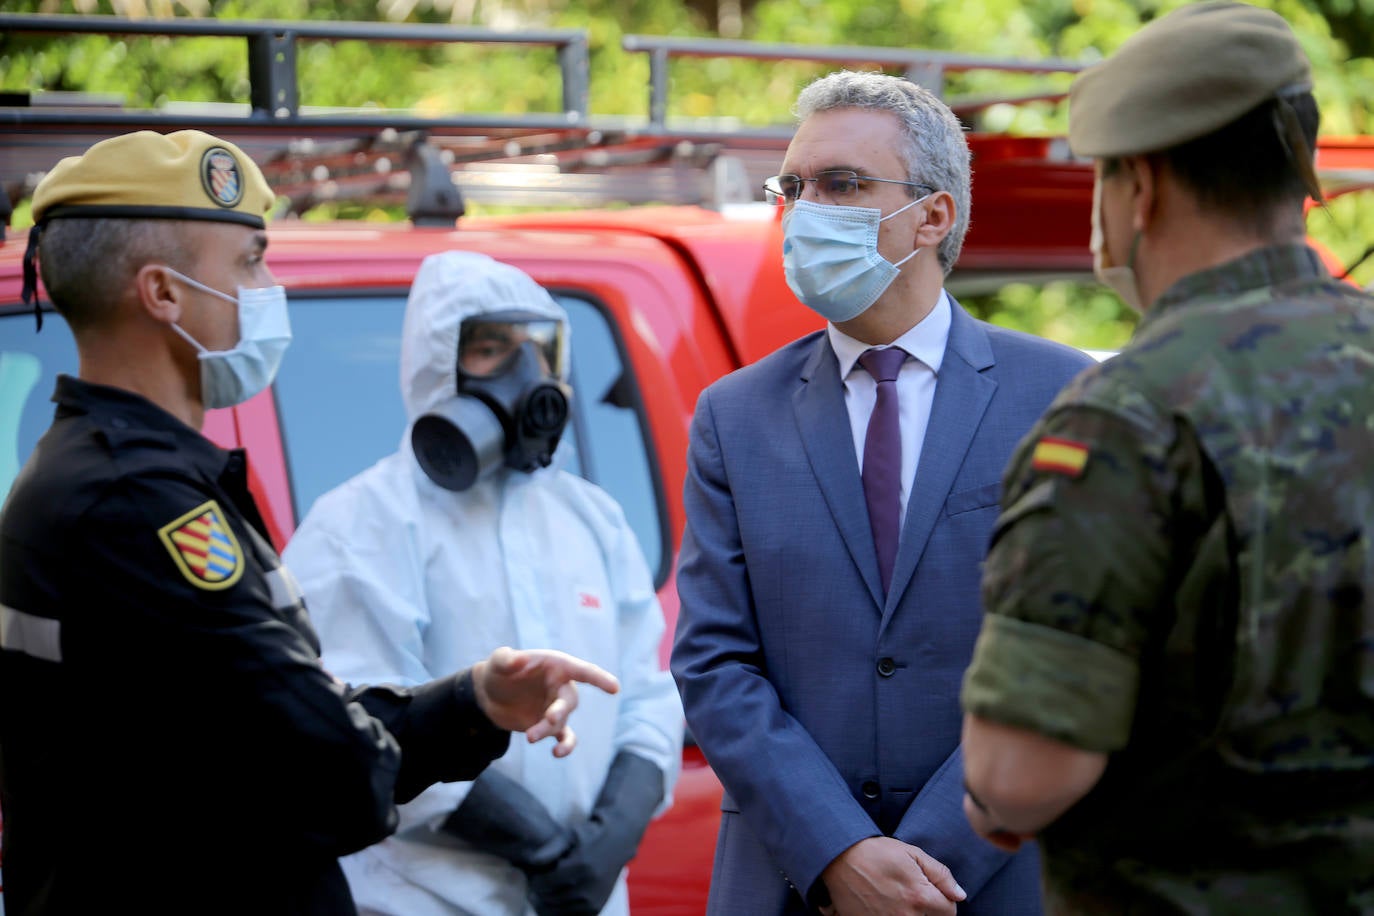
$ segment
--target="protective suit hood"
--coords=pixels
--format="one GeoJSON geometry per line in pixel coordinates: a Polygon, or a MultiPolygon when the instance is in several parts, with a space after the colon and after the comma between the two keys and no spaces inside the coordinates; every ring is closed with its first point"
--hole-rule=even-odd
{"type": "Polygon", "coordinates": [[[559,321],[563,326],[561,363],[565,377],[569,359],[568,315],[545,290],[525,273],[479,253],[451,251],[425,257],[416,276],[408,298],[403,325],[400,366],[401,389],[409,423],[453,398],[457,389],[457,358],[460,327],[465,318],[496,312],[525,311],[559,321]]]}

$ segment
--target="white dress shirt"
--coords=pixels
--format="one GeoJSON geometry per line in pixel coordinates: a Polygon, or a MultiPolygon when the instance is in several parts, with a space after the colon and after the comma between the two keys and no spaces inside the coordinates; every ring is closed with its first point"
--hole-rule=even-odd
{"type": "MultiPolygon", "coordinates": [[[[890,345],[905,350],[909,357],[903,364],[896,382],[899,406],[899,419],[902,442],[900,516],[904,523],[911,488],[919,462],[933,401],[938,376],[945,351],[951,322],[951,307],[947,294],[942,291],[935,305],[927,316],[890,345]]],[[[826,331],[838,361],[840,375],[844,382],[845,400],[858,466],[862,469],[868,423],[876,402],[877,382],[857,361],[870,346],[845,334],[829,323],[826,331]]]]}

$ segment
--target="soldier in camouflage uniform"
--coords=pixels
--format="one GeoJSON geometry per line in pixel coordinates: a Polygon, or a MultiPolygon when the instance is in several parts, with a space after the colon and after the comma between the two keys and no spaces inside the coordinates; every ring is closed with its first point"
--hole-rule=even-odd
{"type": "Polygon", "coordinates": [[[1311,164],[1317,117],[1303,52],[1282,18],[1246,5],[1206,3],[1183,8],[1143,29],[1111,59],[1083,73],[1071,91],[1070,140],[1075,152],[1098,160],[1093,242],[1101,278],[1147,307],[1135,337],[1121,355],[1084,373],[1061,394],[1013,457],[983,582],[987,615],[964,686],[966,809],[974,830],[1007,849],[1037,834],[1044,854],[1047,913],[1374,914],[1374,299],[1330,277],[1303,238],[1304,197],[1321,198],[1311,164]]]}

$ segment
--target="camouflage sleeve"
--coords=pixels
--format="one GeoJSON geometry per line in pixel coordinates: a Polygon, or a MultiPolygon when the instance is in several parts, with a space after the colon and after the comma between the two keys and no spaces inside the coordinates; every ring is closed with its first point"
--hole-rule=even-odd
{"type": "Polygon", "coordinates": [[[965,712],[1042,734],[1087,750],[1106,753],[1124,746],[1130,733],[1136,705],[1140,661],[1152,625],[1171,612],[1170,569],[1177,531],[1173,515],[1182,489],[1192,490],[1197,458],[1189,436],[1184,443],[1171,419],[1141,398],[1062,398],[1025,438],[1007,469],[1002,507],[983,574],[984,623],[962,691],[965,712]]]}

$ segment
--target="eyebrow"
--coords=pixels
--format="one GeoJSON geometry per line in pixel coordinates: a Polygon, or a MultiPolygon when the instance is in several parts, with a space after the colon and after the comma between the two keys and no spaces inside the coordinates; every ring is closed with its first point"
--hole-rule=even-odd
{"type": "Polygon", "coordinates": [[[254,234],[251,244],[255,253],[261,254],[268,248],[268,240],[265,232],[257,231],[254,234]]]}
{"type": "MultiPolygon", "coordinates": [[[[817,174],[832,171],[846,171],[853,172],[859,175],[863,175],[870,174],[866,167],[857,166],[849,164],[831,164],[819,169],[812,173],[812,177],[817,174]]],[[[784,169],[779,174],[800,174],[796,172],[784,169]]]]}

